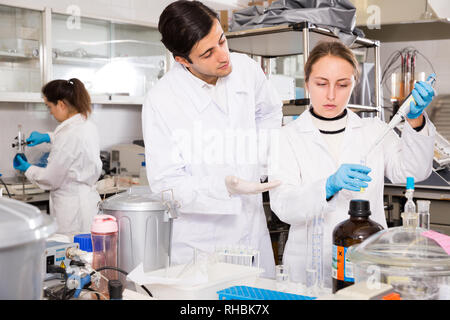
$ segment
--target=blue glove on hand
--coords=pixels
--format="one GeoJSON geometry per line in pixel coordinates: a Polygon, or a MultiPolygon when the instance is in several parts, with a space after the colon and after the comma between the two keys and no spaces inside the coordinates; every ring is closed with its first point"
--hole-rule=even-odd
{"type": "Polygon", "coordinates": [[[29,138],[26,139],[26,142],[29,143],[28,146],[35,146],[44,142],[50,142],[50,137],[47,133],[43,134],[36,131],[34,131],[30,134],[29,138]]]}
{"type": "Polygon", "coordinates": [[[19,171],[25,172],[31,165],[25,160],[21,154],[16,154],[13,161],[13,165],[16,170],[21,170],[19,171]]]}
{"type": "MultiPolygon", "coordinates": [[[[406,115],[410,119],[415,119],[419,117],[422,113],[425,108],[430,104],[435,94],[435,91],[429,83],[423,81],[415,82],[414,88],[412,91],[412,95],[415,101],[410,101],[410,112],[406,115]]],[[[432,76],[435,74],[432,74],[427,80],[432,76]]]]}
{"type": "Polygon", "coordinates": [[[370,182],[372,180],[367,174],[372,170],[365,166],[357,164],[342,164],[336,172],[327,179],[326,186],[326,198],[328,199],[336,193],[342,189],[345,189],[353,191],[360,191],[360,188],[367,188],[368,184],[362,181],[366,181],[370,182]]]}

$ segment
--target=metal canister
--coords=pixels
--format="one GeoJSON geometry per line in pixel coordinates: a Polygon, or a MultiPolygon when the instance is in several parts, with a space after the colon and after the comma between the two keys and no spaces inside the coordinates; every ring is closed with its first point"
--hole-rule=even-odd
{"type": "Polygon", "coordinates": [[[144,272],[150,271],[165,267],[170,265],[170,256],[173,219],[177,217],[177,203],[164,193],[160,194],[153,194],[148,186],[141,186],[131,188],[125,192],[113,196],[103,201],[100,205],[100,209],[103,214],[107,214],[116,217],[119,229],[118,234],[118,267],[128,272],[131,271],[142,262],[143,266],[144,272]]]}

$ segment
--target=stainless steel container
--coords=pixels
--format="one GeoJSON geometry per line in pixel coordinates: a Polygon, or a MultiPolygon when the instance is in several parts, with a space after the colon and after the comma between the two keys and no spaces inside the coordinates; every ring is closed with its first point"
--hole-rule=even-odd
{"type": "Polygon", "coordinates": [[[43,214],[34,206],[16,200],[0,197],[0,300],[4,299],[11,300],[19,299],[23,300],[40,299],[42,295],[43,283],[45,271],[45,265],[44,256],[46,239],[56,232],[57,226],[55,220],[49,216],[43,214]]]}
{"type": "Polygon", "coordinates": [[[100,204],[100,209],[103,214],[107,214],[116,217],[119,226],[118,237],[118,267],[128,272],[132,271],[136,266],[143,262],[143,267],[145,272],[155,270],[170,265],[170,256],[172,225],[173,219],[177,217],[177,203],[169,199],[165,200],[161,194],[152,194],[148,186],[142,187],[132,187],[127,191],[108,198],[100,204]]]}

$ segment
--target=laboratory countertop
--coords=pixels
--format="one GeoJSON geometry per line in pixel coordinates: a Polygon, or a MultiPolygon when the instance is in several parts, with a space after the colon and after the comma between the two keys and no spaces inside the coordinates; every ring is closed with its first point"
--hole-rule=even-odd
{"type": "MultiPolygon", "coordinates": [[[[142,290],[132,290],[135,288],[126,288],[123,292],[123,300],[160,300],[150,296],[142,290]]],[[[252,286],[256,288],[277,291],[279,291],[276,280],[262,277],[258,277],[252,286]]],[[[303,287],[294,283],[289,283],[287,287],[283,291],[283,292],[301,295],[306,295],[303,287]]],[[[44,281],[44,287],[55,285],[62,282],[62,280],[56,279],[44,281]]],[[[172,300],[183,300],[183,297],[180,295],[179,297],[176,293],[172,295],[172,300]]],[[[79,299],[84,300],[89,298],[85,295],[81,295],[79,299]]],[[[151,284],[146,287],[151,291],[151,284]]],[[[241,285],[248,285],[248,283],[243,284],[241,285]]]]}

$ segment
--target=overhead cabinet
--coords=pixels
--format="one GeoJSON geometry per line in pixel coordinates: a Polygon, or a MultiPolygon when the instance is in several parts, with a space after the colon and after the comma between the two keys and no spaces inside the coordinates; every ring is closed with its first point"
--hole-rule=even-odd
{"type": "Polygon", "coordinates": [[[53,12],[46,8],[44,12],[0,6],[0,21],[3,30],[11,29],[10,25],[17,25],[16,30],[2,31],[2,45],[0,52],[0,64],[2,72],[14,74],[14,77],[2,77],[0,88],[0,101],[8,101],[41,102],[40,89],[44,83],[54,79],[63,79],[78,78],[84,83],[91,96],[93,103],[116,104],[142,104],[145,94],[166,71],[166,50],[160,41],[160,35],[156,28],[84,17],[77,17],[53,12]],[[24,35],[30,38],[30,34],[33,39],[24,39],[24,35]],[[12,40],[7,42],[3,38],[12,40]]]}
{"type": "Polygon", "coordinates": [[[42,12],[33,10],[4,6],[0,6],[0,98],[10,97],[10,99],[17,99],[19,93],[25,93],[24,99],[31,99],[39,94],[42,83],[42,78],[43,64],[41,59],[43,34],[42,29],[42,12]]]}

